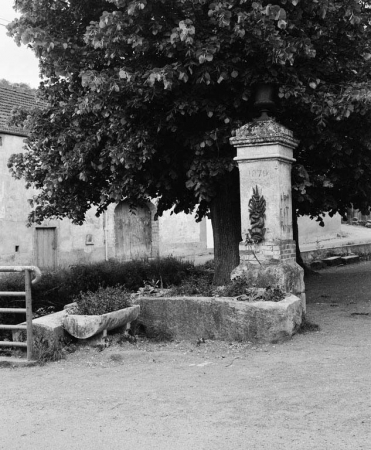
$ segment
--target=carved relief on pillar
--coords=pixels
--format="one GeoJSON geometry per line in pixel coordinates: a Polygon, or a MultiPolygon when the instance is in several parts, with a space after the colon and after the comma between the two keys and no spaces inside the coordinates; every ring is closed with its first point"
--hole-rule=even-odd
{"type": "Polygon", "coordinates": [[[250,224],[251,228],[249,230],[249,236],[247,236],[247,239],[251,239],[254,243],[261,243],[264,239],[265,232],[266,230],[265,225],[265,221],[266,201],[263,195],[259,192],[259,188],[257,185],[253,189],[253,193],[248,203],[250,224]]]}

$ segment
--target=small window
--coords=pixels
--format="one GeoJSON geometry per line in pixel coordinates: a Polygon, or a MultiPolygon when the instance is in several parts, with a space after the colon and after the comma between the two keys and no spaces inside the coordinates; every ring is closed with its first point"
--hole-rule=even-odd
{"type": "Polygon", "coordinates": [[[86,236],[85,245],[94,245],[93,235],[91,234],[87,234],[86,236]]]}
{"type": "Polygon", "coordinates": [[[15,247],[15,251],[16,253],[19,252],[19,245],[16,245],[15,247]]]}

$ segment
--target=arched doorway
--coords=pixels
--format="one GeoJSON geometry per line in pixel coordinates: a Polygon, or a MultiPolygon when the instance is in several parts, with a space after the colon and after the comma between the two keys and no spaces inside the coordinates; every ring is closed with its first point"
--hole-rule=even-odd
{"type": "Polygon", "coordinates": [[[115,252],[117,260],[127,260],[141,258],[151,257],[152,249],[151,211],[147,206],[137,208],[134,213],[130,211],[128,202],[123,201],[116,206],[114,215],[115,233],[115,252]]]}

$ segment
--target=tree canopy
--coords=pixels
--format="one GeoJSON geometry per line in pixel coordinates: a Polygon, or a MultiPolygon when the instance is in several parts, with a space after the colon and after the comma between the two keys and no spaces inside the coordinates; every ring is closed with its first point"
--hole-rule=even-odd
{"type": "Polygon", "coordinates": [[[14,88],[36,93],[36,89],[31,88],[29,84],[20,82],[20,83],[15,82],[11,82],[3,78],[4,79],[0,79],[0,86],[8,88],[14,88]]]}
{"type": "MultiPolygon", "coordinates": [[[[28,152],[11,157],[10,167],[14,175],[23,178],[39,190],[31,219],[38,222],[48,217],[68,217],[80,224],[87,210],[94,204],[100,213],[111,203],[126,198],[134,205],[152,198],[158,198],[158,213],[174,207],[176,212],[197,209],[198,218],[210,213],[224,192],[223,204],[232,203],[237,218],[238,202],[233,202],[236,184],[234,150],[228,142],[233,130],[254,118],[253,99],[255,85],[264,82],[276,85],[279,100],[276,116],[281,123],[292,129],[301,141],[293,172],[293,194],[298,214],[318,215],[324,212],[343,212],[350,203],[363,210],[369,207],[371,199],[371,120],[368,91],[371,65],[370,12],[367,2],[355,0],[150,0],[18,0],[17,4],[22,16],[7,27],[16,42],[32,47],[39,59],[43,81],[40,86],[40,95],[48,106],[31,114],[19,110],[14,118],[16,123],[26,120],[29,129],[28,152]]],[[[233,240],[238,247],[239,232],[236,228],[233,240]]],[[[220,220],[220,209],[213,221],[220,220]]]]}

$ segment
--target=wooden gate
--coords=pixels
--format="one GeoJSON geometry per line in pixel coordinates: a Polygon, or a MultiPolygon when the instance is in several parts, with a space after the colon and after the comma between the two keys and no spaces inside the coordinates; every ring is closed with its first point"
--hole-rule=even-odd
{"type": "Polygon", "coordinates": [[[36,228],[35,246],[36,250],[36,265],[42,268],[55,269],[57,262],[57,253],[56,228],[36,228]]]}
{"type": "Polygon", "coordinates": [[[152,242],[151,235],[151,213],[148,207],[137,208],[135,212],[131,213],[127,202],[121,202],[115,209],[115,244],[116,258],[119,260],[125,260],[151,257],[152,242]]]}

